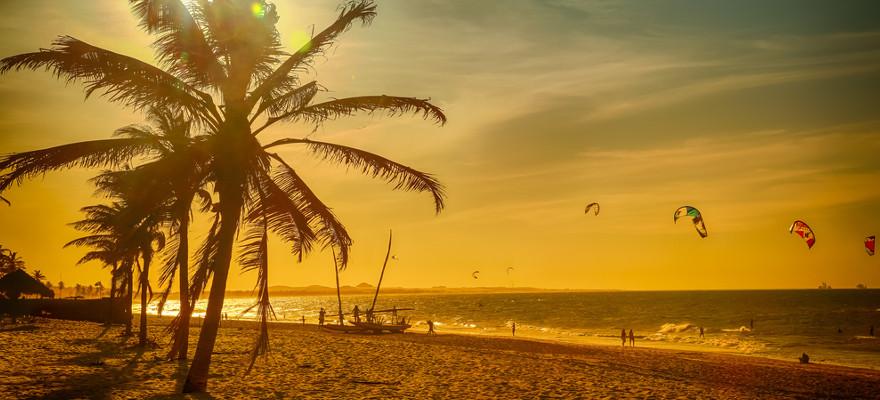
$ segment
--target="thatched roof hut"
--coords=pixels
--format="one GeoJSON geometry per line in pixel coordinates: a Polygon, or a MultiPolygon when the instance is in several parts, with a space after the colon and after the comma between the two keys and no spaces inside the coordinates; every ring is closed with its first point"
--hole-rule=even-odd
{"type": "Polygon", "coordinates": [[[18,269],[7,274],[0,278],[0,296],[10,299],[17,299],[23,294],[35,294],[44,297],[54,297],[54,292],[48,288],[39,281],[21,269],[18,269]]]}

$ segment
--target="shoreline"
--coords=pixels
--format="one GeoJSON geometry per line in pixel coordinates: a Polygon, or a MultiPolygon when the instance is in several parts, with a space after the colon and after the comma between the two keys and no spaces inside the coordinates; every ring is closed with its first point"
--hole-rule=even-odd
{"type": "MultiPolygon", "coordinates": [[[[243,376],[256,332],[255,321],[228,320],[222,322],[211,368],[210,395],[216,398],[525,398],[537,397],[636,398],[873,398],[880,390],[880,371],[825,364],[806,364],[733,354],[638,347],[624,350],[611,346],[564,343],[535,339],[442,333],[432,336],[417,332],[398,335],[356,335],[326,332],[315,325],[272,322],[270,326],[270,355],[258,359],[249,375],[243,376]]],[[[142,349],[132,346],[136,338],[120,337],[121,326],[104,327],[95,323],[39,319],[34,323],[0,327],[0,377],[0,398],[205,398],[176,394],[188,364],[163,360],[169,337],[163,331],[170,318],[151,317],[149,336],[158,342],[158,348],[142,349]]],[[[192,355],[201,320],[195,320],[191,332],[192,355]]]]}

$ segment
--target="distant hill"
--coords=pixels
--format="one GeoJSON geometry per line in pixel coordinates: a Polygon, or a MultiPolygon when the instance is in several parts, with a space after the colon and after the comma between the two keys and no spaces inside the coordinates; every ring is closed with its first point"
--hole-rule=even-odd
{"type": "Polygon", "coordinates": [[[362,282],[355,287],[360,288],[373,288],[373,286],[368,283],[364,282],[362,282]]]}

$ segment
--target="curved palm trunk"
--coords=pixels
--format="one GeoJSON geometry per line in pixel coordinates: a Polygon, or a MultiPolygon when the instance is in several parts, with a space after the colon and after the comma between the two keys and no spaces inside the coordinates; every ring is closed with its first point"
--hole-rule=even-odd
{"type": "Polygon", "coordinates": [[[179,288],[180,296],[179,319],[177,329],[177,337],[170,356],[175,359],[187,359],[188,353],[188,345],[190,321],[192,313],[190,306],[188,276],[189,278],[188,265],[189,256],[188,243],[188,230],[189,220],[188,211],[187,209],[182,217],[178,218],[179,224],[179,244],[177,257],[178,261],[179,288]]]}
{"type": "Polygon", "coordinates": [[[142,257],[144,262],[140,277],[141,306],[140,317],[139,340],[139,345],[143,346],[147,344],[147,294],[149,283],[149,269],[152,256],[149,252],[145,252],[142,257]]]}
{"type": "Polygon", "coordinates": [[[240,216],[240,202],[234,205],[228,204],[226,208],[222,204],[225,200],[221,197],[221,225],[219,234],[217,259],[214,264],[214,268],[207,307],[195,354],[183,388],[183,393],[204,392],[207,388],[208,374],[214,345],[219,327],[225,294],[225,290],[231,259],[233,246],[240,216]]]}

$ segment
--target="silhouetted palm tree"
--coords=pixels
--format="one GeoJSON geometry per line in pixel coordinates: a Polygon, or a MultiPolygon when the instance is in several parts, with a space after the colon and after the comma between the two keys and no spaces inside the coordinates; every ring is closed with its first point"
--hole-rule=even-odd
{"type": "Polygon", "coordinates": [[[40,270],[34,270],[32,274],[32,275],[36,280],[41,281],[45,279],[45,275],[42,274],[40,270]]]}
{"type": "MultiPolygon", "coordinates": [[[[303,122],[314,124],[359,112],[386,111],[390,114],[420,113],[442,125],[447,119],[440,109],[424,99],[387,96],[365,96],[313,102],[321,87],[315,81],[303,84],[298,77],[315,57],[323,54],[338,36],[356,22],[369,23],[377,10],[372,0],[357,0],[346,3],[337,20],[292,54],[283,52],[275,25],[279,19],[273,5],[261,0],[130,0],[144,30],[156,36],[157,57],[163,69],[91,45],[69,36],[60,37],[50,49],[9,57],[0,61],[0,73],[15,69],[47,69],[59,77],[84,82],[88,95],[101,90],[110,100],[137,109],[153,107],[179,110],[208,135],[205,145],[211,155],[205,170],[219,201],[216,207],[219,217],[201,252],[211,267],[198,278],[211,281],[211,292],[197,348],[183,391],[203,391],[207,388],[208,371],[221,315],[235,235],[243,228],[247,233],[240,253],[249,255],[242,267],[259,269],[260,304],[268,304],[267,265],[261,252],[270,231],[281,236],[300,259],[318,242],[336,248],[341,268],[347,265],[351,240],[343,226],[297,174],[293,167],[272,151],[282,145],[300,145],[322,158],[359,169],[366,174],[386,180],[397,189],[431,192],[437,213],[442,210],[444,196],[441,184],[432,176],[368,152],[335,144],[292,137],[262,145],[256,135],[279,122],[303,122]]],[[[150,146],[146,141],[138,138],[91,141],[0,158],[0,169],[9,171],[0,178],[0,193],[11,184],[56,169],[78,166],[90,167],[123,165],[150,146]]],[[[254,356],[265,351],[265,331],[261,329],[254,356]]],[[[193,282],[191,286],[204,286],[207,282],[193,282]]]]}

